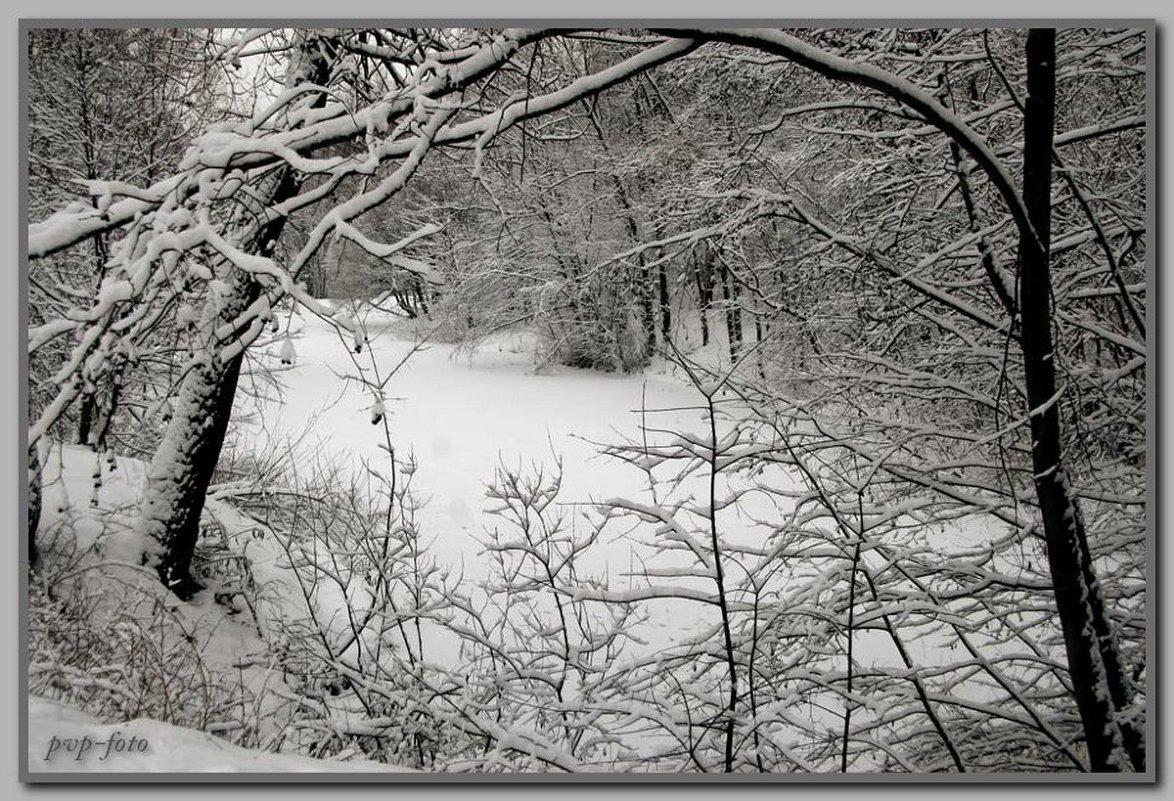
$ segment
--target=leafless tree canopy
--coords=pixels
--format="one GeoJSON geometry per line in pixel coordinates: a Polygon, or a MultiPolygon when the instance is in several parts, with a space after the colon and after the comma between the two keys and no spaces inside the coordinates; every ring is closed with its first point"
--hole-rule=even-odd
{"type": "MultiPolygon", "coordinates": [[[[214,546],[227,573],[208,573],[209,521],[225,502],[263,522],[304,614],[264,634],[285,695],[241,716],[238,743],[324,755],[352,749],[385,761],[440,771],[965,772],[1146,771],[1147,764],[1147,116],[1147,31],[1121,28],[883,29],[30,29],[27,41],[30,566],[34,577],[61,576],[38,529],[44,456],[55,442],[145,461],[142,495],[125,528],[141,543],[140,565],[182,601],[229,578],[261,630],[263,599],[229,530],[214,546]],[[490,578],[475,587],[430,551],[418,517],[414,462],[400,449],[383,407],[400,366],[379,361],[360,317],[337,313],[348,299],[426,324],[432,339],[471,346],[504,330],[532,333],[535,364],[630,374],[667,362],[696,399],[695,429],[663,424],[666,409],[644,408],[637,438],[597,443],[600,454],[645,476],[622,498],[567,499],[558,458],[485,476],[492,525],[482,533],[490,578]],[[353,472],[225,451],[237,396],[257,389],[257,351],[281,341],[282,322],[294,310],[332,325],[365,392],[385,460],[353,472]],[[654,607],[689,610],[689,631],[663,650],[640,644],[654,607]],[[596,559],[612,564],[620,537],[639,543],[640,565],[598,571],[596,559]],[[432,637],[460,642],[458,665],[433,660],[432,637]],[[346,728],[330,723],[333,696],[362,711],[346,728]],[[341,598],[345,619],[325,613],[324,596],[341,598]]],[[[53,625],[85,609],[82,593],[33,595],[34,687],[60,688],[116,717],[134,711],[92,682],[96,663],[53,625]]],[[[207,728],[222,703],[193,683],[171,704],[140,708],[207,728]]],[[[279,360],[288,368],[298,357],[287,339],[279,360]]]]}

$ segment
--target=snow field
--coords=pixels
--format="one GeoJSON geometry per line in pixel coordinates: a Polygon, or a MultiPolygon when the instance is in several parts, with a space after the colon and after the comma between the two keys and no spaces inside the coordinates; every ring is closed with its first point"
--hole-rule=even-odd
{"type": "MultiPolygon", "coordinates": [[[[686,547],[691,536],[706,548],[704,526],[677,534],[649,518],[670,502],[703,513],[709,504],[705,465],[670,491],[662,484],[650,495],[647,472],[600,453],[602,446],[642,442],[641,424],[652,447],[688,438],[704,441],[710,426],[698,392],[660,364],[639,375],[608,375],[566,368],[535,371],[526,334],[504,334],[468,349],[433,342],[417,349],[412,330],[398,320],[372,312],[349,325],[364,333],[366,353],[385,377],[392,366],[401,365],[378,393],[355,379],[360,373],[348,352],[356,341],[313,316],[293,315],[261,357],[265,364],[285,362],[279,390],[238,397],[233,435],[239,452],[294,448],[304,471],[331,464],[346,471],[388,470],[382,419],[372,425],[372,407],[385,414],[398,459],[412,453],[419,461],[412,479],[424,552],[460,579],[459,588],[476,596],[495,570],[488,532],[496,527],[503,542],[518,542],[518,534],[490,511],[502,504],[486,498],[487,484],[502,466],[524,477],[541,470],[549,478],[561,460],[562,482],[556,508],[572,531],[587,536],[599,515],[596,503],[621,499],[635,514],[611,520],[596,545],[577,557],[578,576],[604,579],[607,589],[577,595],[639,600],[646,616],[630,630],[624,662],[648,662],[674,646],[690,644],[719,621],[715,605],[695,600],[713,596],[713,582],[686,547]]],[[[227,676],[234,671],[260,702],[240,723],[263,728],[282,703],[266,689],[284,685],[250,657],[272,649],[274,633],[305,617],[307,598],[290,564],[291,548],[312,559],[314,543],[284,544],[231,504],[231,487],[210,495],[206,515],[248,560],[257,588],[255,609],[225,609],[214,586],[174,611],[198,637],[207,663],[227,676]]],[[[145,466],[131,459],[113,460],[75,448],[56,448],[46,459],[45,519],[71,519],[81,551],[92,546],[104,564],[120,564],[141,591],[152,579],[135,570],[144,547],[130,532],[145,466]]],[[[789,511],[779,499],[746,490],[744,479],[722,475],[716,488],[719,501],[739,492],[738,503],[719,509],[719,530],[728,552],[722,557],[729,584],[754,568],[753,550],[764,546],[770,527],[789,511]]],[[[346,641],[349,608],[363,608],[371,588],[356,580],[345,589],[324,581],[309,598],[330,639],[346,641]]],[[[422,627],[424,661],[443,670],[461,664],[461,639],[442,627],[425,621],[422,627]]],[[[882,632],[857,632],[854,658],[859,665],[898,664],[895,648],[882,632]]],[[[341,730],[358,731],[365,725],[363,712],[344,695],[330,702],[331,715],[341,730]]],[[[907,644],[919,665],[950,660],[933,633],[907,644]]],[[[940,546],[963,547],[968,535],[961,523],[922,536],[940,546]]],[[[269,761],[233,763],[234,751],[204,755],[223,769],[268,770],[269,761]]],[[[800,492],[801,479],[774,465],[767,479],[774,485],[800,492]]],[[[136,770],[187,770],[170,762],[134,754],[136,770]]],[[[833,727],[835,714],[793,710],[833,727]]],[[[638,749],[652,744],[637,733],[624,736],[625,745],[638,749]]],[[[841,578],[810,576],[813,598],[823,582],[841,578]]],[[[678,511],[674,518],[689,528],[700,520],[678,511]]],[[[659,482],[672,477],[664,465],[654,471],[659,482]]],[[[542,597],[543,614],[553,614],[553,600],[542,597]]],[[[172,734],[143,724],[163,742],[172,734]]],[[[718,440],[730,435],[719,418],[718,440]]],[[[578,691],[572,675],[566,692],[578,691]]],[[[38,707],[51,723],[54,712],[38,707]]],[[[30,739],[30,766],[36,744],[30,739]]]]}
{"type": "Polygon", "coordinates": [[[29,699],[27,767],[30,774],[49,773],[228,773],[243,772],[281,775],[289,773],[414,773],[410,769],[364,760],[345,761],[316,759],[290,754],[267,753],[235,746],[210,734],[149,719],[138,719],[118,724],[105,724],[68,705],[35,696],[29,699]]]}

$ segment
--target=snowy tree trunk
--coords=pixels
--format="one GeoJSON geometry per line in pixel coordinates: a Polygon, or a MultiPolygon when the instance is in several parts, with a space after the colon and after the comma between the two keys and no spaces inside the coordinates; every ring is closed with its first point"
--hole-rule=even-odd
{"type": "MultiPolygon", "coordinates": [[[[137,531],[149,545],[148,557],[163,582],[182,598],[189,598],[199,587],[191,575],[191,565],[206,493],[225,438],[244,352],[226,361],[222,361],[213,342],[195,356],[181,387],[167,431],[147,470],[147,482],[137,531]]],[[[204,316],[209,329],[232,323],[259,295],[260,287],[251,276],[237,271],[219,303],[204,316]]]]}
{"type": "MultiPolygon", "coordinates": [[[[221,359],[220,349],[244,333],[234,330],[226,337],[218,338],[215,331],[230,328],[260,295],[261,285],[249,274],[230,265],[227,286],[205,309],[200,329],[209,332],[203,348],[195,354],[183,380],[171,421],[147,471],[147,481],[136,531],[147,545],[146,561],[156,568],[162,581],[181,597],[189,597],[200,588],[191,573],[191,563],[199,531],[199,521],[205,498],[227,431],[245,349],[229,359],[221,359]]],[[[286,221],[281,216],[258,229],[244,249],[269,257],[286,221]]],[[[300,184],[289,167],[280,167],[280,174],[271,178],[270,203],[279,203],[295,195],[300,184]]]]}
{"type": "MultiPolygon", "coordinates": [[[[245,334],[234,329],[239,318],[260,295],[261,286],[252,275],[227,263],[226,287],[209,300],[201,319],[201,330],[207,333],[202,348],[194,354],[182,383],[172,419],[149,466],[136,532],[145,544],[144,562],[154,567],[163,582],[182,598],[188,598],[200,588],[190,571],[205,498],[226,434],[245,349],[241,348],[230,359],[221,358],[222,348],[245,334]],[[230,330],[228,336],[217,336],[217,331],[230,330]]],[[[290,69],[291,83],[301,80],[324,86],[331,70],[323,50],[310,44],[297,53],[290,69]]],[[[267,176],[259,194],[271,206],[296,196],[302,180],[285,164],[267,176]]],[[[256,227],[239,245],[244,251],[270,257],[287,219],[281,215],[256,227]]],[[[324,101],[320,95],[314,104],[324,101]]]]}
{"type": "MultiPolygon", "coordinates": [[[[637,253],[637,273],[635,279],[638,283],[636,288],[637,296],[640,300],[642,329],[645,339],[645,348],[648,353],[655,351],[656,339],[656,331],[653,295],[655,291],[644,251],[637,253]]],[[[613,176],[613,182],[620,202],[623,209],[626,228],[633,244],[639,244],[641,239],[633,208],[623,184],[619,177],[613,176]]]]}
{"type": "Polygon", "coordinates": [[[651,274],[651,270],[644,264],[645,260],[644,254],[642,252],[638,257],[641,265],[640,269],[638,290],[641,308],[641,325],[645,341],[645,348],[650,354],[655,350],[656,342],[656,320],[654,300],[654,284],[651,274]]]}
{"type": "Polygon", "coordinates": [[[1083,725],[1093,771],[1145,770],[1144,744],[1137,726],[1118,717],[1132,699],[1092,561],[1078,504],[1067,486],[1063,465],[1053,346],[1049,265],[1052,155],[1055,97],[1055,30],[1033,28],[1027,39],[1028,96],[1026,100],[1023,196],[1038,242],[1024,235],[1020,241],[1022,338],[1028,401],[1031,408],[1032,457],[1036,491],[1042,515],[1048,558],[1076,701],[1083,725]]]}
{"type": "MultiPolygon", "coordinates": [[[[77,440],[78,444],[85,446],[91,445],[92,429],[94,425],[95,415],[98,404],[95,390],[84,393],[82,398],[79,412],[77,440]]],[[[105,274],[105,265],[108,258],[108,250],[105,234],[99,234],[93,238],[95,265],[95,274],[93,287],[95,291],[100,287],[105,274]]],[[[96,169],[92,164],[87,167],[87,177],[96,178],[96,169]]],[[[93,203],[96,208],[96,199],[93,203]]]]}

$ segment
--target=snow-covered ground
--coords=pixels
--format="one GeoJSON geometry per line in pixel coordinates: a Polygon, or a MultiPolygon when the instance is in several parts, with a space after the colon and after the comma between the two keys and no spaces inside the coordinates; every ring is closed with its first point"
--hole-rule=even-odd
{"type": "Polygon", "coordinates": [[[289,773],[412,773],[409,769],[363,760],[346,761],[314,759],[297,755],[268,753],[237,747],[209,734],[148,719],[139,719],[117,724],[103,724],[72,706],[31,695],[29,699],[27,769],[32,776],[41,773],[262,773],[278,775],[289,773]]]}
{"type": "MultiPolygon", "coordinates": [[[[591,506],[594,501],[619,496],[638,498],[647,490],[644,472],[599,454],[599,445],[639,437],[640,420],[668,429],[702,429],[703,421],[696,393],[662,366],[641,375],[609,375],[567,368],[536,369],[527,334],[502,335],[469,350],[435,342],[417,349],[410,327],[375,313],[364,320],[370,343],[359,364],[370,366],[369,354],[384,372],[409,357],[384,388],[383,401],[398,457],[413,453],[420,463],[413,485],[423,507],[417,515],[430,557],[455,569],[471,587],[489,573],[484,544],[492,519],[485,489],[500,464],[526,471],[540,465],[548,471],[559,458],[563,469],[561,504],[591,506]]],[[[371,426],[371,390],[344,378],[358,374],[335,330],[317,318],[295,315],[290,321],[293,340],[275,339],[267,364],[294,355],[295,365],[281,373],[281,389],[261,400],[239,397],[234,414],[235,445],[243,451],[295,445],[308,469],[327,461],[358,473],[363,459],[386,463],[381,427],[371,426]]],[[[30,700],[29,771],[170,772],[364,770],[363,764],[327,762],[245,751],[208,734],[145,719],[109,726],[65,704],[32,696],[30,700]],[[104,761],[96,758],[115,733],[153,743],[149,751],[117,752],[104,761]],[[64,745],[51,749],[53,739],[96,743],[82,760],[74,760],[64,745]]],[[[152,577],[137,567],[143,547],[130,532],[145,471],[143,463],[120,457],[112,460],[81,448],[55,446],[45,455],[43,532],[64,532],[135,593],[151,593],[152,577]]],[[[216,602],[214,586],[187,604],[172,603],[170,613],[199,640],[209,667],[226,675],[266,647],[251,624],[216,602]]],[[[299,592],[285,567],[289,561],[273,539],[239,540],[267,600],[257,610],[263,628],[299,604],[299,592]]],[[[650,607],[643,636],[650,651],[667,645],[699,624],[697,605],[671,600],[650,607]]],[[[612,586],[622,588],[641,544],[615,540],[595,554],[590,568],[611,575],[612,586]]],[[[224,502],[211,498],[206,511],[230,532],[248,531],[252,522],[224,502]]],[[[457,657],[455,637],[434,629],[427,645],[430,662],[443,665],[457,657]]],[[[256,686],[273,679],[252,668],[242,682],[256,686]]]]}
{"type": "MultiPolygon", "coordinates": [[[[524,468],[535,462],[551,465],[554,453],[563,456],[563,501],[584,503],[643,490],[643,473],[599,454],[595,442],[606,444],[637,436],[641,409],[679,409],[697,405],[700,396],[663,370],[627,375],[557,367],[536,371],[526,333],[501,334],[467,351],[445,343],[429,343],[413,354],[384,388],[384,403],[398,455],[414,453],[419,463],[414,485],[426,503],[421,514],[425,536],[434,540],[437,555],[464,557],[472,569],[484,518],[485,488],[499,463],[524,468]]],[[[371,393],[355,382],[345,383],[338,378],[357,374],[334,330],[319,318],[298,315],[291,326],[297,355],[294,367],[280,375],[285,388],[279,404],[263,404],[257,416],[272,432],[274,419],[289,437],[310,428],[310,435],[298,445],[307,453],[317,449],[357,468],[360,459],[381,460],[382,430],[370,424],[371,393]]],[[[410,329],[376,312],[366,319],[370,350],[385,371],[398,364],[415,347],[410,329]]],[[[657,414],[649,421],[662,428],[701,429],[700,410],[657,414]]],[[[249,415],[252,405],[242,399],[236,408],[239,416],[249,415]]],[[[280,432],[266,437],[280,442],[280,432]]]]}
{"type": "MultiPolygon", "coordinates": [[[[471,588],[491,572],[484,545],[487,529],[499,524],[484,493],[500,464],[525,471],[541,464],[548,473],[560,458],[564,475],[559,502],[566,511],[587,512],[600,500],[621,497],[649,504],[647,475],[636,467],[600,454],[600,445],[642,440],[641,425],[660,430],[652,439],[686,431],[705,439],[708,428],[698,392],[664,363],[636,375],[605,374],[562,367],[535,369],[530,338],[523,333],[502,334],[467,350],[435,342],[417,348],[412,327],[378,312],[363,319],[369,342],[357,361],[371,378],[376,363],[382,376],[403,363],[385,385],[380,400],[399,459],[412,452],[420,462],[412,486],[423,506],[417,516],[428,556],[449,567],[471,588]]],[[[358,475],[364,459],[377,468],[387,460],[382,425],[372,425],[373,390],[354,379],[360,372],[348,351],[353,344],[320,318],[295,314],[289,321],[290,339],[280,335],[262,349],[261,363],[295,362],[280,373],[281,389],[238,398],[234,414],[235,448],[243,452],[292,447],[305,458],[303,470],[330,462],[358,475]]],[[[208,734],[144,719],[110,727],[60,703],[30,697],[29,771],[271,771],[392,770],[376,763],[328,762],[240,749],[208,734]],[[117,752],[98,760],[115,735],[151,742],[150,750],[117,752]],[[73,759],[65,746],[50,747],[67,739],[95,743],[84,759],[73,759]]],[[[143,474],[142,463],[120,458],[113,463],[79,448],[58,448],[46,455],[44,531],[68,516],[81,547],[94,547],[108,569],[121,563],[122,580],[129,585],[153,580],[136,573],[141,546],[128,532],[143,474]]],[[[264,654],[267,645],[259,630],[292,616],[303,599],[285,554],[272,537],[245,536],[237,541],[261,587],[258,626],[217,602],[213,587],[188,604],[176,604],[170,613],[202,643],[203,658],[224,676],[239,668],[241,682],[255,688],[273,680],[260,665],[248,665],[250,654],[264,654]]],[[[610,589],[620,591],[647,580],[646,565],[656,562],[669,583],[694,581],[673,573],[671,554],[657,553],[648,526],[631,538],[617,525],[585,559],[584,570],[607,576],[610,589]]],[[[715,607],[677,598],[660,598],[645,605],[647,617],[636,634],[644,655],[654,655],[715,619],[715,607]]],[[[780,512],[761,496],[750,494],[722,514],[722,538],[749,543],[765,531],[756,523],[780,512]]],[[[427,661],[440,666],[457,665],[459,641],[450,632],[426,629],[427,661]]],[[[212,498],[206,509],[228,532],[239,536],[255,525],[224,500],[212,498]]],[[[857,642],[857,661],[882,660],[891,647],[875,634],[857,642]]],[[[679,496],[695,494],[690,504],[704,503],[704,481],[675,488],[679,496]]],[[[342,597],[316,594],[315,603],[339,606],[335,619],[344,620],[342,597]]],[[[771,479],[776,483],[799,480],[782,472],[771,479]]],[[[263,705],[252,714],[265,719],[263,705]]]]}
{"type": "MultiPolygon", "coordinates": [[[[414,453],[419,463],[413,486],[424,506],[417,515],[430,557],[458,569],[470,585],[485,577],[489,567],[484,546],[485,530],[501,523],[487,512],[495,505],[484,494],[499,464],[524,470],[540,464],[548,473],[559,456],[564,473],[559,503],[587,509],[595,502],[616,498],[651,504],[646,474],[630,464],[601,454],[601,446],[642,441],[641,426],[648,427],[647,442],[667,442],[680,431],[704,442],[709,432],[702,396],[675,366],[658,360],[640,374],[610,374],[559,366],[535,367],[533,334],[513,331],[496,335],[469,349],[431,341],[416,350],[423,328],[382,312],[345,310],[348,319],[362,321],[370,349],[359,356],[359,364],[379,363],[382,374],[403,363],[383,388],[383,402],[397,454],[414,453]]],[[[293,366],[281,374],[282,393],[265,401],[239,399],[235,412],[245,446],[260,449],[297,438],[300,451],[337,461],[357,471],[362,460],[386,463],[381,429],[370,424],[371,391],[359,383],[348,350],[353,341],[313,314],[295,313],[287,326],[297,355],[293,366]]],[[[607,575],[613,590],[628,588],[643,565],[658,560],[661,568],[680,563],[650,544],[650,525],[628,538],[613,534],[585,558],[583,567],[607,575]]],[[[651,653],[691,634],[717,609],[707,605],[666,598],[648,605],[649,619],[641,635],[651,653]]],[[[720,515],[724,542],[761,545],[766,531],[755,522],[781,519],[782,512],[770,498],[751,492],[720,515]]],[[[975,534],[964,525],[947,525],[932,532],[939,548],[944,541],[960,545],[975,534]]],[[[675,498],[694,495],[691,506],[704,502],[706,469],[700,469],[693,482],[675,488],[675,498]]],[[[777,488],[803,490],[802,477],[774,467],[770,480],[777,488]]],[[[857,658],[895,654],[882,636],[858,647],[857,658]]],[[[725,345],[717,340],[693,356],[704,363],[719,366],[725,345]]],[[[436,636],[431,657],[441,662],[455,655],[455,644],[436,636]]],[[[275,363],[289,346],[279,337],[268,348],[267,366],[275,363]]],[[[932,659],[930,641],[910,644],[922,660],[932,659]]]]}
{"type": "MultiPolygon", "coordinates": [[[[559,366],[535,367],[533,336],[525,332],[505,332],[468,349],[434,341],[418,347],[417,331],[403,320],[377,311],[359,315],[370,341],[358,360],[367,369],[372,355],[384,373],[403,363],[383,389],[383,400],[398,458],[413,453],[418,462],[412,488],[423,505],[417,516],[429,556],[463,576],[468,587],[485,578],[490,568],[484,545],[487,529],[502,523],[487,512],[496,504],[486,499],[486,487],[501,464],[527,473],[539,466],[550,475],[557,457],[562,462],[561,508],[584,511],[600,500],[623,497],[647,503],[647,477],[639,468],[600,454],[601,446],[640,439],[642,421],[652,428],[700,433],[708,430],[698,393],[662,362],[639,374],[610,374],[559,366]]],[[[371,425],[372,393],[354,378],[359,375],[347,352],[352,340],[341,340],[333,327],[312,315],[296,314],[289,325],[296,353],[294,366],[280,374],[282,392],[266,401],[240,399],[234,412],[244,446],[262,450],[296,440],[298,450],[360,472],[363,459],[382,469],[386,462],[381,427],[371,425]]],[[[615,534],[587,556],[581,567],[608,576],[612,588],[625,589],[648,549],[615,534]]],[[[694,616],[711,611],[692,603],[654,603],[649,623],[650,648],[662,647],[695,627],[694,616]]],[[[441,663],[455,656],[455,643],[437,634],[430,655],[441,663]]],[[[279,338],[269,347],[272,365],[287,346],[279,338]]],[[[723,533],[736,537],[737,524],[723,533]]]]}

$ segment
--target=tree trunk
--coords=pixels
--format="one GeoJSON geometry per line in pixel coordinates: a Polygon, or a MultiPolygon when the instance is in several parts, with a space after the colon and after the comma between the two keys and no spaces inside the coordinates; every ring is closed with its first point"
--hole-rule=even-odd
{"type": "Polygon", "coordinates": [[[698,303],[703,347],[709,344],[710,338],[708,316],[712,304],[713,294],[712,268],[707,259],[698,259],[695,249],[693,253],[694,267],[694,273],[698,294],[698,303]]]}
{"type": "Polygon", "coordinates": [[[1092,770],[1101,771],[1145,770],[1145,750],[1139,726],[1120,717],[1132,700],[1132,690],[1125,675],[1111,623],[1107,618],[1077,499],[1071,494],[1064,470],[1053,348],[1050,275],[1049,270],[1052,147],[1055,99],[1055,30],[1033,28],[1027,38],[1027,95],[1025,117],[1023,197],[1037,240],[1025,234],[1020,241],[1020,304],[1027,398],[1030,406],[1034,481],[1046,538],[1048,558],[1076,701],[1083,725],[1092,770]]]}
{"type": "MultiPolygon", "coordinates": [[[[645,349],[648,354],[654,352],[656,344],[656,332],[654,295],[655,289],[644,251],[638,251],[636,258],[636,269],[632,276],[633,288],[640,307],[640,317],[645,349]]],[[[623,182],[617,175],[611,173],[610,177],[623,213],[624,224],[633,245],[640,245],[641,239],[634,207],[623,182]]],[[[596,133],[604,154],[610,157],[611,153],[603,127],[592,104],[587,103],[588,118],[596,133]]],[[[641,191],[638,183],[636,191],[641,191]]]]}
{"type": "MultiPolygon", "coordinates": [[[[77,443],[83,446],[91,445],[92,430],[97,406],[96,388],[92,391],[85,392],[81,399],[78,422],[77,443]]],[[[95,294],[100,287],[105,276],[108,251],[105,235],[99,235],[94,237],[95,274],[93,288],[95,294]]],[[[91,164],[86,170],[91,177],[96,177],[96,167],[91,164]]],[[[91,203],[97,209],[96,199],[92,199],[91,203]]]]}
{"type": "Polygon", "coordinates": [[[423,280],[419,279],[416,283],[415,288],[415,295],[418,307],[424,316],[430,316],[430,311],[428,299],[428,290],[427,286],[423,280]]]}
{"type": "MultiPolygon", "coordinates": [[[[757,367],[760,379],[766,381],[765,359],[762,347],[756,347],[757,367]]],[[[755,314],[754,318],[755,334],[755,342],[756,346],[763,342],[765,331],[761,318],[755,314]]]]}
{"type": "Polygon", "coordinates": [[[671,333],[671,314],[667,270],[666,264],[662,261],[658,267],[658,281],[662,342],[666,347],[670,341],[671,333]]]}
{"type": "MultiPolygon", "coordinates": [[[[227,264],[227,287],[216,300],[208,300],[200,330],[209,332],[202,348],[196,353],[181,385],[174,414],[147,471],[147,481],[136,531],[145,544],[144,562],[153,566],[166,586],[185,600],[201,588],[190,571],[205,497],[225,439],[245,350],[225,361],[220,356],[221,349],[244,333],[236,330],[221,338],[215,332],[233,324],[259,296],[262,288],[252,275],[227,264]]],[[[302,180],[285,164],[261,180],[269,182],[258,194],[271,206],[296,196],[302,180]]],[[[287,219],[279,217],[259,226],[239,245],[244,251],[270,257],[287,219]]],[[[320,49],[305,48],[312,63],[306,80],[323,86],[328,79],[330,66],[320,49]]]]}
{"type": "Polygon", "coordinates": [[[42,509],[42,488],[41,483],[42,469],[37,446],[33,444],[28,449],[28,462],[27,477],[28,493],[27,516],[27,558],[29,568],[34,571],[38,570],[40,566],[40,556],[36,536],[42,509]]]}
{"type": "MultiPolygon", "coordinates": [[[[189,598],[200,588],[190,572],[206,491],[223,447],[244,352],[223,363],[213,342],[197,357],[183,381],[173,417],[147,471],[147,485],[136,532],[154,540],[156,557],[150,560],[163,582],[182,598],[189,598]]],[[[218,309],[211,315],[210,328],[232,323],[259,295],[260,287],[251,276],[237,272],[218,309]]]]}
{"type": "Polygon", "coordinates": [[[656,342],[655,308],[654,299],[654,284],[650,269],[646,264],[646,259],[642,252],[638,255],[639,269],[639,294],[641,309],[641,325],[645,340],[645,348],[650,354],[655,350],[656,342]]]}
{"type": "Polygon", "coordinates": [[[736,362],[740,351],[743,337],[742,332],[742,320],[738,303],[737,282],[729,277],[729,271],[723,266],[721,270],[721,276],[729,351],[732,362],[736,362]]]}
{"type": "Polygon", "coordinates": [[[93,392],[85,392],[82,396],[79,408],[77,439],[77,444],[84,446],[89,445],[90,438],[93,425],[94,413],[96,405],[96,399],[93,392]]]}

